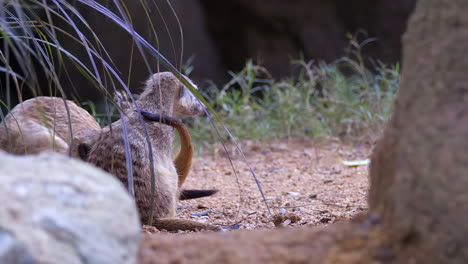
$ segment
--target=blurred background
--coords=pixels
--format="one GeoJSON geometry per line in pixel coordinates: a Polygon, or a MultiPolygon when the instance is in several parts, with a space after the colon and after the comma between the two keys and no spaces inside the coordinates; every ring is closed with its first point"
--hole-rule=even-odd
{"type": "MultiPolygon", "coordinates": [[[[239,72],[244,66],[247,60],[252,59],[254,63],[265,67],[273,78],[281,78],[290,75],[293,68],[289,66],[292,60],[310,60],[331,62],[345,55],[350,36],[354,36],[360,41],[370,40],[362,50],[363,57],[391,64],[399,61],[401,56],[401,37],[405,30],[408,17],[414,7],[415,0],[293,0],[289,1],[271,0],[231,0],[227,1],[205,0],[170,0],[155,0],[142,5],[141,1],[124,1],[134,28],[178,68],[190,74],[191,78],[201,86],[206,86],[208,81],[222,87],[231,77],[227,71],[239,72]]],[[[107,50],[116,68],[133,91],[138,90],[151,71],[156,72],[156,60],[148,56],[152,69],[148,69],[141,55],[137,51],[131,36],[120,27],[94,10],[79,3],[73,1],[76,8],[81,13],[107,50]]],[[[67,74],[62,73],[61,78],[65,87],[77,87],[80,100],[97,100],[102,96],[80,71],[76,70],[72,63],[66,64],[67,74]]],[[[86,48],[67,37],[63,37],[62,42],[63,47],[85,61],[87,54],[86,48]]],[[[118,14],[117,8],[109,1],[97,1],[118,14]]],[[[71,27],[66,23],[57,19],[56,26],[67,29],[71,27]]],[[[25,99],[33,95],[25,89],[25,99]]],[[[38,13],[45,19],[45,13],[38,13]]],[[[40,86],[47,87],[47,83],[40,86]]]]}
{"type": "MultiPolygon", "coordinates": [[[[167,70],[161,57],[156,56],[155,48],[182,73],[188,75],[200,87],[200,91],[223,121],[230,126],[239,138],[259,139],[276,137],[329,136],[360,138],[370,135],[378,135],[391,112],[393,99],[399,86],[401,43],[409,15],[415,6],[415,0],[290,0],[234,0],[226,1],[204,0],[133,0],[24,1],[14,0],[3,4],[0,14],[1,29],[4,35],[0,49],[0,98],[1,118],[20,101],[40,95],[63,96],[73,100],[90,112],[103,126],[120,117],[111,105],[114,92],[127,88],[133,93],[139,93],[145,81],[152,73],[167,70]],[[135,40],[130,33],[133,29],[147,41],[135,40]]],[[[202,141],[212,141],[218,137],[205,121],[189,120],[193,137],[202,141]]]]}

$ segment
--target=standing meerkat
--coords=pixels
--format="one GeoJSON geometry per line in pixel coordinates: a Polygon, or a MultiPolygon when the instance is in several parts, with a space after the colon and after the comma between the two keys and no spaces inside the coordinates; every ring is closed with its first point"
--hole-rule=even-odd
{"type": "MultiPolygon", "coordinates": [[[[202,229],[215,230],[221,230],[217,227],[194,221],[175,218],[178,193],[179,178],[172,157],[173,128],[166,125],[148,120],[144,120],[147,130],[152,150],[152,160],[151,160],[144,129],[141,123],[141,114],[131,107],[125,111],[125,120],[127,127],[132,163],[136,203],[143,223],[147,223],[151,214],[150,210],[151,190],[151,162],[153,163],[156,189],[154,193],[154,208],[152,221],[154,226],[160,229],[173,230],[198,230],[202,229]]],[[[172,73],[162,72],[152,75],[147,81],[144,90],[136,102],[139,109],[169,117],[178,114],[192,116],[204,113],[205,107],[200,102],[172,73]]],[[[122,120],[118,120],[102,130],[98,138],[89,151],[87,161],[117,176],[123,183],[127,185],[127,171],[125,160],[122,120]]]]}
{"type": "Polygon", "coordinates": [[[41,97],[43,96],[30,99],[23,102],[12,109],[0,124],[0,149],[11,153],[20,155],[25,154],[35,154],[47,151],[55,151],[63,154],[67,154],[71,151],[72,156],[78,157],[77,144],[82,143],[91,144],[97,137],[101,128],[94,118],[85,110],[77,105],[72,101],[56,97],[41,97]],[[66,102],[69,112],[69,117],[65,106],[66,102]],[[73,141],[70,139],[73,134],[73,141]],[[70,132],[70,125],[72,129],[70,132]]]}
{"type": "MultiPolygon", "coordinates": [[[[178,176],[178,182],[179,188],[183,184],[190,171],[192,164],[194,149],[189,130],[187,128],[181,121],[166,115],[161,115],[153,112],[149,112],[145,110],[141,110],[141,115],[147,120],[157,122],[168,125],[176,129],[179,135],[180,143],[180,149],[174,159],[174,163],[178,176]]],[[[134,108],[127,95],[116,91],[115,99],[115,103],[120,107],[123,112],[132,111],[134,108]]],[[[82,159],[86,160],[90,149],[93,142],[87,141],[79,144],[78,148],[82,159]]],[[[95,135],[92,139],[96,139],[95,135]]]]}
{"type": "MultiPolygon", "coordinates": [[[[178,176],[178,187],[181,188],[190,171],[192,164],[194,149],[190,134],[186,126],[181,121],[174,118],[153,113],[142,110],[141,115],[147,120],[157,122],[171,126],[177,130],[180,140],[180,149],[173,160],[178,176]]],[[[179,200],[195,199],[210,196],[218,192],[218,190],[212,189],[203,190],[181,189],[180,191],[179,200]]],[[[89,151],[95,142],[90,142],[89,140],[86,142],[78,142],[78,152],[81,159],[87,161],[89,151]]],[[[125,104],[125,109],[128,109],[129,104],[125,104]]],[[[98,137],[93,135],[94,141],[98,137]]]]}

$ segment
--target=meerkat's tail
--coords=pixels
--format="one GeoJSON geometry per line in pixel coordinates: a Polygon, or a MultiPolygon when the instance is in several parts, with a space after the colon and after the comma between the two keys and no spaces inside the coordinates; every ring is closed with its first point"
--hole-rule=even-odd
{"type": "Polygon", "coordinates": [[[190,190],[184,189],[183,191],[182,189],[179,195],[179,200],[197,199],[198,198],[207,197],[215,194],[219,191],[215,189],[201,190],[190,190]]]}
{"type": "Polygon", "coordinates": [[[178,230],[187,231],[198,231],[202,230],[219,231],[223,231],[223,228],[216,226],[204,223],[197,222],[192,220],[172,218],[158,218],[153,222],[153,226],[154,226],[160,230],[175,231],[180,231],[178,230]]]}

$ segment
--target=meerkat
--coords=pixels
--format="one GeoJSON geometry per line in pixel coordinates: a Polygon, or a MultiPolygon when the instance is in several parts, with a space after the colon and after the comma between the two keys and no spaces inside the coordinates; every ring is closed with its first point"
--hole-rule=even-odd
{"type": "MultiPolygon", "coordinates": [[[[153,216],[151,220],[155,227],[169,231],[182,230],[198,230],[203,229],[219,231],[219,227],[194,221],[175,218],[178,194],[179,177],[172,157],[173,127],[147,120],[143,121],[146,126],[152,151],[152,161],[147,142],[146,133],[141,123],[143,119],[138,111],[132,108],[126,110],[124,118],[127,127],[133,170],[136,203],[143,223],[150,222],[149,216],[153,216]],[[154,166],[155,185],[153,213],[150,211],[151,189],[151,162],[154,166]]],[[[166,72],[153,74],[147,81],[144,90],[136,101],[138,108],[151,112],[170,117],[176,114],[192,116],[204,113],[205,107],[172,73],[166,72]]],[[[115,175],[126,185],[127,181],[127,171],[125,160],[122,120],[118,120],[110,126],[103,128],[98,138],[89,151],[87,161],[115,175]]]]}
{"type": "Polygon", "coordinates": [[[0,149],[11,153],[20,155],[25,154],[34,154],[47,151],[53,151],[65,154],[71,153],[72,156],[78,157],[77,147],[79,143],[86,143],[91,144],[97,137],[101,128],[94,118],[85,110],[77,105],[72,101],[56,97],[44,97],[40,96],[27,100],[17,105],[11,110],[0,124],[0,149]],[[69,112],[69,117],[65,104],[66,102],[69,112]]]}
{"type": "MultiPolygon", "coordinates": [[[[179,200],[196,199],[209,196],[216,194],[219,190],[213,189],[200,190],[188,189],[180,189],[182,186],[190,171],[192,164],[194,149],[190,133],[186,126],[180,121],[174,118],[153,113],[142,110],[141,113],[144,118],[151,121],[158,122],[171,126],[176,129],[179,135],[180,143],[180,149],[174,159],[174,163],[178,177],[178,184],[180,191],[179,200]]],[[[75,140],[72,148],[73,154],[77,153],[82,160],[86,161],[90,149],[95,140],[97,139],[99,131],[93,130],[87,133],[89,140],[75,140]]],[[[117,91],[114,100],[117,105],[124,111],[132,109],[130,100],[127,95],[117,91]]]]}
{"type": "MultiPolygon", "coordinates": [[[[191,169],[194,149],[190,134],[186,126],[180,121],[174,118],[153,113],[142,110],[141,115],[147,120],[158,122],[171,126],[177,130],[180,140],[180,149],[173,160],[178,176],[178,186],[181,188],[191,169]]],[[[210,196],[216,194],[219,190],[213,189],[202,190],[184,189],[180,190],[179,200],[195,199],[210,196]]],[[[86,161],[89,151],[92,147],[92,143],[88,141],[89,142],[81,142],[78,147],[78,151],[80,158],[86,161]]]]}
{"type": "MultiPolygon", "coordinates": [[[[57,97],[50,97],[40,96],[25,101],[14,107],[0,124],[0,149],[17,155],[34,154],[49,151],[59,152],[66,155],[71,152],[72,157],[84,159],[85,161],[87,153],[83,153],[83,146],[91,146],[98,138],[101,128],[95,119],[84,109],[78,106],[72,101],[57,97]],[[69,118],[66,110],[65,104],[66,102],[71,117],[69,118]],[[71,136],[69,123],[72,128],[73,139],[71,143],[71,136]]],[[[185,180],[191,167],[193,154],[193,146],[189,132],[182,122],[174,119],[171,123],[178,131],[181,138],[181,149],[175,159],[175,164],[181,183],[185,180]]],[[[201,198],[215,194],[218,190],[181,190],[179,199],[181,200],[201,198]]]]}
{"type": "MultiPolygon", "coordinates": [[[[179,135],[180,143],[180,149],[174,159],[174,162],[179,179],[179,188],[183,184],[191,169],[194,150],[190,134],[186,126],[180,121],[174,118],[165,115],[161,115],[143,110],[141,110],[142,116],[147,120],[162,123],[171,126],[176,129],[179,135]]],[[[126,93],[116,92],[114,99],[115,102],[123,112],[133,109],[132,103],[126,93]]],[[[92,144],[87,144],[87,142],[82,142],[79,147],[82,157],[85,160],[92,144]]],[[[133,96],[138,98],[138,94],[133,96]]]]}
{"type": "MultiPolygon", "coordinates": [[[[178,176],[178,185],[180,189],[189,173],[192,165],[192,161],[194,152],[194,149],[191,138],[190,133],[185,125],[180,121],[174,118],[166,116],[162,116],[158,114],[152,113],[142,110],[140,112],[143,117],[148,120],[159,122],[174,127],[177,131],[179,135],[180,141],[180,149],[175,158],[174,159],[174,163],[178,176]]],[[[209,190],[189,190],[183,189],[180,193],[179,199],[182,200],[193,199],[203,197],[210,196],[218,192],[218,190],[211,189],[209,190]]]]}

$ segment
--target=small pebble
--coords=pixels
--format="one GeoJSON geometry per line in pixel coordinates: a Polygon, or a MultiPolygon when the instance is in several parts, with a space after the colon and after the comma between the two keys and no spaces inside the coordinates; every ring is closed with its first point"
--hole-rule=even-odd
{"type": "Polygon", "coordinates": [[[201,212],[195,213],[193,213],[192,216],[203,216],[207,215],[213,211],[210,209],[209,209],[201,212]]]}

